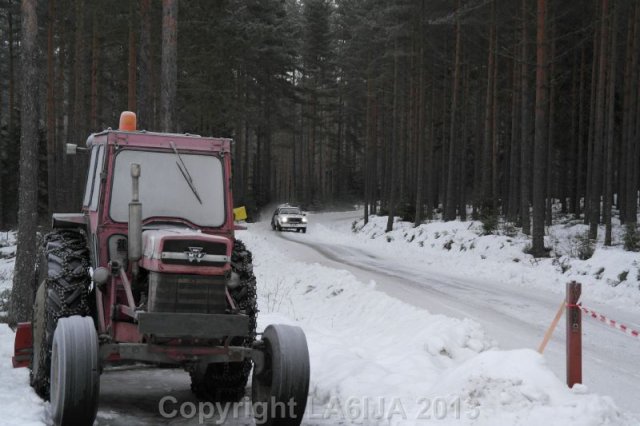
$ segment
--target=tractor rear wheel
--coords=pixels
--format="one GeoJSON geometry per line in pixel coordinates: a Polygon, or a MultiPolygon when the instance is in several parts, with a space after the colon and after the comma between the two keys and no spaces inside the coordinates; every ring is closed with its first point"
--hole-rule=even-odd
{"type": "MultiPolygon", "coordinates": [[[[201,365],[190,371],[192,391],[200,398],[212,401],[239,401],[244,397],[246,385],[251,371],[251,361],[247,359],[241,362],[219,363],[213,363],[206,365],[201,365]]],[[[249,316],[249,328],[246,336],[236,338],[231,341],[231,345],[250,347],[255,339],[256,331],[257,304],[256,299],[256,280],[253,272],[252,255],[241,241],[236,239],[231,260],[232,274],[236,275],[240,284],[234,288],[230,289],[230,293],[241,313],[249,316]]]]}
{"type": "Polygon", "coordinates": [[[88,271],[90,265],[89,254],[83,234],[74,230],[58,230],[47,235],[39,251],[37,266],[39,285],[34,304],[32,324],[33,330],[33,347],[31,365],[30,382],[36,393],[46,400],[49,400],[51,352],[55,330],[59,319],[75,315],[88,316],[91,312],[89,296],[90,277],[88,271]]]}
{"type": "Polygon", "coordinates": [[[96,417],[98,407],[99,391],[98,337],[92,318],[75,315],[70,317],[59,319],[54,334],[51,358],[51,385],[50,392],[51,408],[53,423],[59,426],[74,425],[92,425],[96,417]]]}
{"type": "Polygon", "coordinates": [[[262,365],[254,369],[252,384],[252,405],[261,404],[260,416],[261,424],[269,426],[300,426],[306,408],[309,386],[310,368],[307,342],[303,331],[299,327],[284,325],[269,325],[264,332],[262,338],[264,360],[262,365]]]}

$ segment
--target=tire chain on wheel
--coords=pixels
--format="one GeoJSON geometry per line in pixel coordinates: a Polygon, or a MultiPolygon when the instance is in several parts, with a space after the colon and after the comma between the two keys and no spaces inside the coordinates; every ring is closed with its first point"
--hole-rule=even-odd
{"type": "Polygon", "coordinates": [[[58,230],[45,235],[42,245],[42,250],[46,259],[46,264],[39,264],[39,268],[46,268],[46,284],[44,330],[40,347],[40,368],[35,377],[31,371],[31,383],[38,394],[47,399],[49,395],[50,382],[49,373],[53,336],[59,318],[68,317],[75,315],[88,316],[91,310],[88,297],[91,280],[88,271],[90,266],[89,255],[84,235],[80,231],[70,230],[58,230]],[[52,270],[58,272],[52,275],[52,270]]]}
{"type": "MultiPolygon", "coordinates": [[[[191,371],[192,391],[198,396],[209,399],[218,400],[236,401],[242,398],[251,369],[251,362],[248,358],[238,363],[210,364],[204,374],[195,371],[191,371]]],[[[229,291],[240,312],[249,316],[249,333],[247,337],[233,339],[231,344],[251,347],[256,335],[257,317],[258,310],[257,305],[256,280],[253,272],[252,255],[241,241],[235,240],[231,261],[232,271],[238,274],[240,281],[240,285],[229,291]]]]}

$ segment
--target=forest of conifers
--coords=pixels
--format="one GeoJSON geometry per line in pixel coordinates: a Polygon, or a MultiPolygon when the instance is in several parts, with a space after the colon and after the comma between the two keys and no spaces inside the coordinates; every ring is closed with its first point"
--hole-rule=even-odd
{"type": "Polygon", "coordinates": [[[83,144],[89,133],[116,126],[121,110],[136,111],[140,128],[234,138],[234,191],[236,202],[256,209],[274,201],[294,201],[311,209],[358,201],[365,204],[365,212],[400,216],[417,224],[426,219],[465,220],[470,216],[490,223],[500,217],[533,236],[533,254],[544,255],[543,233],[558,208],[590,225],[590,238],[595,238],[602,223],[610,244],[612,216],[636,232],[640,149],[640,2],[633,0],[222,0],[218,1],[156,0],[0,0],[0,230],[17,225],[20,167],[37,170],[38,203],[41,222],[53,211],[78,211],[86,158],[63,155],[65,142],[83,144]],[[33,113],[25,120],[26,96],[34,101],[33,113]],[[32,147],[20,161],[21,142],[32,147]],[[25,7],[33,6],[34,16],[25,16],[25,7]],[[22,81],[32,73],[36,83],[22,81]]]}

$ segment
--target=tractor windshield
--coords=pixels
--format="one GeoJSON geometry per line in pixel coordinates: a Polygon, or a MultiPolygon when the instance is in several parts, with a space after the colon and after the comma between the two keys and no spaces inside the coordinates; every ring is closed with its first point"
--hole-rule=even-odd
{"type": "Polygon", "coordinates": [[[115,222],[128,222],[128,205],[131,199],[131,182],[130,167],[133,162],[141,165],[141,174],[139,182],[140,200],[142,204],[143,218],[158,217],[184,219],[202,227],[218,227],[224,225],[225,217],[224,180],[222,162],[216,156],[180,153],[182,165],[188,169],[193,189],[181,172],[182,168],[176,165],[177,158],[174,152],[161,152],[139,151],[127,149],[117,154],[115,161],[113,185],[110,207],[110,216],[115,222]],[[194,197],[194,188],[199,197],[194,197]]]}

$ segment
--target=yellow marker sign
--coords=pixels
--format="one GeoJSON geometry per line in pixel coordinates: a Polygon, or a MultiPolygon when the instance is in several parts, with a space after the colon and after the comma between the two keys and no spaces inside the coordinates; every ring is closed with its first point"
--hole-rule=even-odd
{"type": "Polygon", "coordinates": [[[233,209],[234,219],[234,220],[239,221],[245,220],[247,219],[247,215],[246,208],[243,206],[236,208],[233,209]]]}

